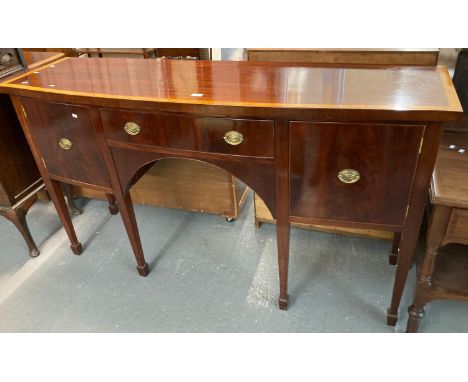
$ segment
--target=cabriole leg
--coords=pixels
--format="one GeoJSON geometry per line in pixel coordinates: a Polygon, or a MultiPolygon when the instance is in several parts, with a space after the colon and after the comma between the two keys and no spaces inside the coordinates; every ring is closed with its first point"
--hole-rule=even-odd
{"type": "Polygon", "coordinates": [[[4,210],[0,209],[0,215],[2,215],[13,223],[21,234],[26,242],[29,250],[29,255],[32,257],[37,257],[40,253],[33,238],[31,234],[26,220],[26,216],[29,209],[34,203],[37,199],[37,195],[34,195],[28,199],[14,210],[12,209],[8,209],[4,210]]]}

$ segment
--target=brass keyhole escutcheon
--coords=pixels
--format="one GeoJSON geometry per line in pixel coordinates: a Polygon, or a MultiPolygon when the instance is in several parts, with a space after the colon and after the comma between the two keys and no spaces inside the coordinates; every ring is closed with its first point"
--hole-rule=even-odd
{"type": "Polygon", "coordinates": [[[59,143],[59,145],[62,149],[67,150],[71,149],[72,145],[72,143],[69,139],[65,138],[60,138],[59,143]]]}
{"type": "Polygon", "coordinates": [[[124,130],[130,135],[136,135],[140,132],[141,128],[140,127],[137,123],[133,122],[127,122],[124,127],[124,130]]]}
{"type": "Polygon", "coordinates": [[[349,184],[355,183],[360,179],[360,175],[359,172],[353,169],[343,169],[338,173],[338,177],[341,182],[349,184]]]}
{"type": "Polygon", "coordinates": [[[224,139],[229,145],[233,145],[233,146],[241,144],[243,141],[243,136],[240,132],[236,131],[227,131],[224,135],[224,139]]]}

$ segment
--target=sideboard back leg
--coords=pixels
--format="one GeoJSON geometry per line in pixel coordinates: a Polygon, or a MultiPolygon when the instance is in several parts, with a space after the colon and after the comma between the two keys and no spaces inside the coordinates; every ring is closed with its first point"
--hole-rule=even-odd
{"type": "Polygon", "coordinates": [[[112,215],[116,215],[118,213],[118,209],[114,195],[110,193],[106,193],[106,195],[108,202],[108,208],[110,212],[112,215]]]}
{"type": "Polygon", "coordinates": [[[65,198],[61,187],[61,183],[57,181],[50,179],[44,179],[50,196],[58,213],[60,219],[66,231],[68,236],[71,243],[71,249],[75,255],[80,255],[82,252],[82,245],[78,240],[73,226],[69,212],[67,206],[65,202],[65,198]]]}
{"type": "Polygon", "coordinates": [[[289,221],[286,222],[279,219],[277,219],[276,229],[277,233],[278,260],[280,283],[280,293],[278,301],[279,308],[283,310],[287,310],[288,306],[288,296],[287,292],[288,286],[288,274],[289,252],[289,240],[290,234],[289,221]]]}
{"type": "Polygon", "coordinates": [[[62,183],[62,188],[66,196],[68,203],[69,206],[73,214],[73,215],[77,216],[82,214],[83,213],[83,209],[79,208],[76,204],[74,200],[73,193],[73,189],[72,185],[66,183],[62,183]]]}
{"type": "Polygon", "coordinates": [[[395,232],[394,235],[394,239],[393,239],[391,252],[389,256],[389,264],[392,265],[397,265],[398,259],[398,255],[400,244],[401,236],[401,232],[395,232]]]}

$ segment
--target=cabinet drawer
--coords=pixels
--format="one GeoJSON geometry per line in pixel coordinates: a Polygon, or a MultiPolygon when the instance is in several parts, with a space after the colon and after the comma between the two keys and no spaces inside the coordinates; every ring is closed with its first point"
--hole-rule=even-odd
{"type": "Polygon", "coordinates": [[[324,123],[290,122],[290,136],[291,154],[290,158],[291,180],[291,216],[330,220],[389,225],[400,225],[404,223],[424,127],[419,125],[394,125],[343,123],[324,123]],[[346,169],[355,171],[340,172],[346,169]]]}
{"type": "Polygon", "coordinates": [[[58,176],[77,181],[104,187],[110,187],[109,181],[96,136],[93,127],[93,122],[90,108],[82,106],[63,104],[47,103],[29,99],[22,99],[22,103],[26,112],[30,131],[39,147],[40,153],[49,174],[58,176]]]}
{"type": "Polygon", "coordinates": [[[274,154],[274,126],[273,121],[263,120],[232,119],[204,117],[193,117],[182,115],[174,115],[153,113],[129,112],[106,109],[100,109],[101,117],[106,138],[110,140],[127,143],[146,145],[150,145],[167,148],[188,150],[235,155],[272,158],[274,154]],[[236,145],[229,144],[225,139],[225,134],[230,131],[236,132],[233,140],[236,145]],[[131,125],[128,133],[124,127],[129,122],[137,125],[131,125]],[[236,141],[236,137],[241,137],[241,142],[236,141]]]}

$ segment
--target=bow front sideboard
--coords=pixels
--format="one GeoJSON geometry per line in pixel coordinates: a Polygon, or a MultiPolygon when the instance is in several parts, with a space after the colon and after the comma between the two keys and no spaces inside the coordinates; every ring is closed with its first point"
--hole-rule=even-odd
{"type": "Polygon", "coordinates": [[[429,185],[444,122],[461,118],[461,108],[446,67],[426,68],[354,69],[308,67],[285,63],[147,60],[127,59],[65,59],[31,74],[18,77],[0,86],[0,91],[10,95],[43,178],[71,242],[72,251],[77,255],[83,251],[74,230],[59,182],[91,188],[114,195],[133,249],[139,274],[145,276],[149,270],[145,260],[129,191],[132,185],[158,160],[171,157],[201,160],[227,170],[251,187],[263,200],[277,221],[277,235],[279,278],[279,307],[286,310],[288,301],[289,224],[298,219],[315,224],[387,230],[402,233],[390,307],[387,314],[387,324],[396,325],[400,301],[416,245],[429,185]]]}

